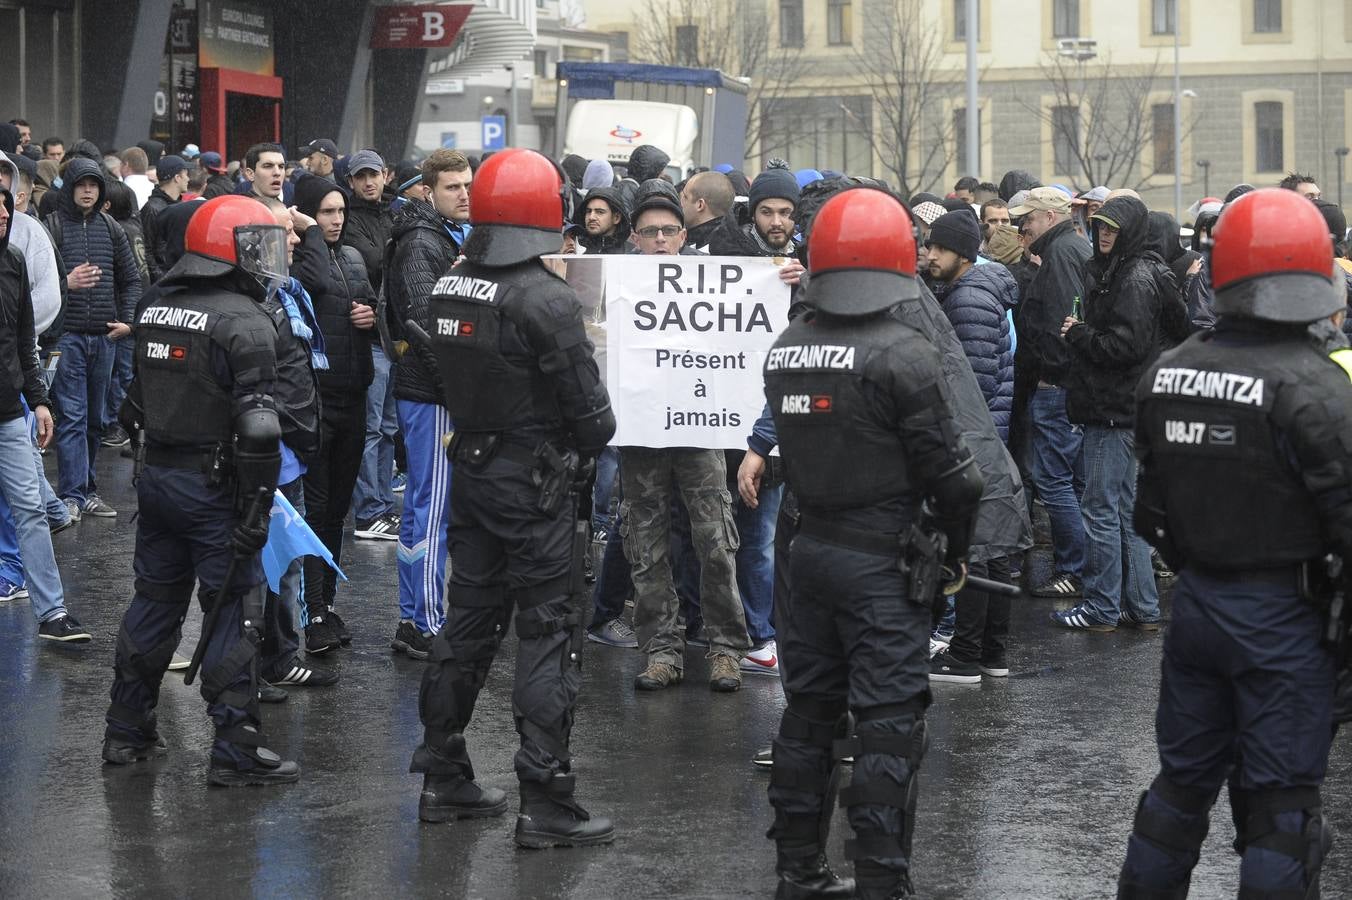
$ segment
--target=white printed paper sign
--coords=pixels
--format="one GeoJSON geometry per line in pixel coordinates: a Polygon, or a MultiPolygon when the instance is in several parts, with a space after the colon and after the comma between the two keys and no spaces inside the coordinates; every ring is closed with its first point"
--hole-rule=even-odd
{"type": "Polygon", "coordinates": [[[776,335],[786,326],[791,289],[778,278],[778,266],[770,258],[626,255],[605,257],[606,379],[618,427],[613,444],[621,446],[745,449],[747,436],[764,407],[762,366],[776,335]]]}

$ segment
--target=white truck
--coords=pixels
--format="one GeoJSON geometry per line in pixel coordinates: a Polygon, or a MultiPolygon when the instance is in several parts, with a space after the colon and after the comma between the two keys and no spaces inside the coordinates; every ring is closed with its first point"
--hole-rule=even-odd
{"type": "Polygon", "coordinates": [[[558,65],[559,84],[556,105],[556,133],[563,144],[555,149],[558,158],[574,153],[588,159],[606,159],[622,172],[634,148],[647,143],[659,147],[672,158],[667,170],[675,182],[685,177],[694,167],[727,163],[740,168],[744,158],[747,111],[747,84],[714,70],[622,63],[562,63],[558,65]]]}

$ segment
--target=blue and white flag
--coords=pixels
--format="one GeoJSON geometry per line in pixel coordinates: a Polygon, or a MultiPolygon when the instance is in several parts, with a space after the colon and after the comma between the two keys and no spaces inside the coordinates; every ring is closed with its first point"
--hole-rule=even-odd
{"type": "Polygon", "coordinates": [[[281,492],[275,490],[267,543],[261,552],[262,562],[270,589],[274,592],[279,592],[281,579],[293,559],[308,555],[314,555],[324,560],[345,582],[348,578],[336,564],[331,553],[281,492]]]}

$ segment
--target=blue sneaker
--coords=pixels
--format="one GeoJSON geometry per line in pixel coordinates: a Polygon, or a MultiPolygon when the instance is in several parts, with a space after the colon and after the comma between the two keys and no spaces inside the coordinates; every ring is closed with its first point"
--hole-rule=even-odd
{"type": "Polygon", "coordinates": [[[394,493],[403,493],[406,488],[408,479],[405,473],[399,472],[394,475],[391,481],[391,491],[394,493]]]}
{"type": "Polygon", "coordinates": [[[23,586],[15,584],[7,579],[0,577],[0,602],[25,599],[29,598],[29,591],[23,586]]]}
{"type": "Polygon", "coordinates": [[[1117,627],[1117,623],[1102,623],[1092,617],[1087,607],[1083,603],[1070,608],[1051,611],[1050,617],[1054,624],[1072,630],[1105,633],[1114,632],[1117,627]]]}

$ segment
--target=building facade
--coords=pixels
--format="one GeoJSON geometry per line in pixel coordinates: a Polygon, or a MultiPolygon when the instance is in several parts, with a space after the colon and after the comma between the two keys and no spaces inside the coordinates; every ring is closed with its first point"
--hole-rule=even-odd
{"type": "MultiPolygon", "coordinates": [[[[789,84],[760,100],[762,146],[752,148],[747,165],[756,169],[772,156],[785,157],[792,166],[873,174],[909,188],[945,192],[965,173],[993,182],[1010,169],[1025,169],[1044,181],[1083,189],[1099,183],[1138,188],[1150,203],[1167,208],[1172,202],[1174,30],[1178,33],[1183,150],[1178,161],[1186,204],[1207,193],[1223,195],[1235,183],[1273,184],[1289,171],[1310,172],[1331,199],[1338,194],[1339,149],[1352,145],[1352,0],[979,0],[977,29],[980,82],[980,161],[965,160],[966,0],[747,0],[764,4],[778,54],[792,68],[789,84]]],[[[642,0],[588,0],[589,26],[628,33],[642,0]]],[[[1352,197],[1352,168],[1344,167],[1345,191],[1352,197]]]]}

